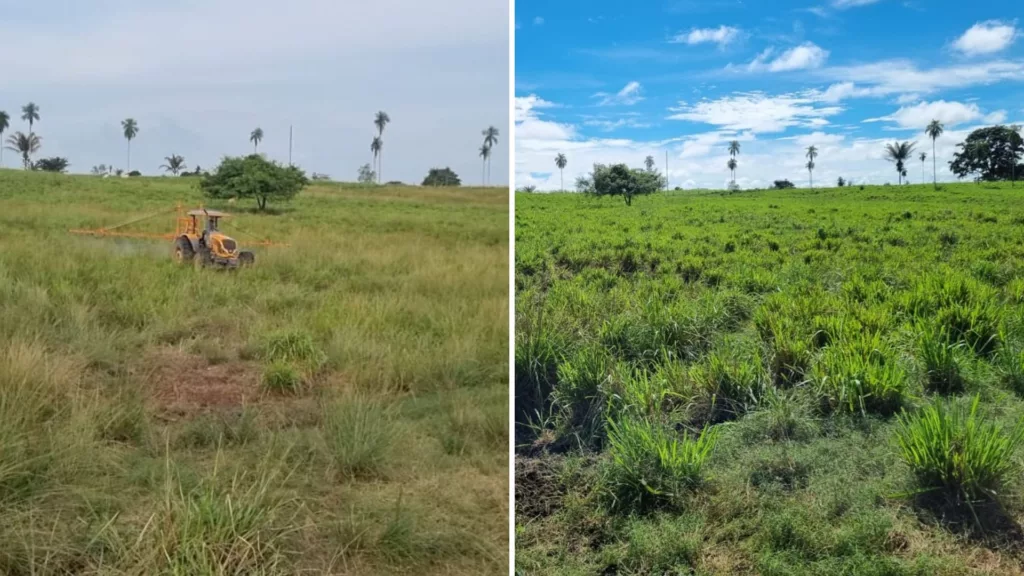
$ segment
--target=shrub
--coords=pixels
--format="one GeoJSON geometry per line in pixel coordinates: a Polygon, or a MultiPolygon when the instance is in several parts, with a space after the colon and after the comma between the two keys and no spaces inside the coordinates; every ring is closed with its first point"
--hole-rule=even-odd
{"type": "Polygon", "coordinates": [[[67,158],[61,157],[53,157],[51,158],[43,158],[35,162],[32,167],[34,170],[58,173],[62,173],[66,171],[70,164],[67,158]]]}
{"type": "Polygon", "coordinates": [[[773,188],[779,190],[786,189],[790,189],[795,187],[795,185],[787,179],[788,180],[778,180],[774,181],[773,188]]]}
{"type": "Polygon", "coordinates": [[[900,414],[896,437],[902,458],[911,468],[922,488],[928,491],[941,491],[958,499],[969,501],[995,498],[997,490],[1012,470],[1013,452],[1024,439],[1024,418],[1011,430],[1005,430],[1000,424],[984,422],[977,414],[979,399],[976,395],[968,411],[941,403],[931,404],[912,415],[900,414]]]}
{"type": "Polygon", "coordinates": [[[302,169],[292,166],[282,166],[259,155],[253,154],[245,157],[226,157],[211,175],[206,175],[200,183],[200,188],[208,197],[217,199],[240,198],[252,198],[256,200],[259,210],[264,210],[269,200],[289,200],[295,196],[309,183],[302,169]]]}
{"type": "Polygon", "coordinates": [[[705,428],[696,439],[685,435],[681,438],[664,427],[646,419],[628,417],[617,422],[612,420],[608,421],[610,458],[602,480],[612,510],[644,511],[670,504],[686,491],[699,485],[702,480],[702,469],[714,449],[718,435],[716,427],[705,428]]]}
{"type": "Polygon", "coordinates": [[[428,174],[422,182],[422,186],[433,186],[438,187],[442,186],[453,187],[461,186],[461,181],[457,174],[446,166],[445,168],[431,168],[428,174]]]}

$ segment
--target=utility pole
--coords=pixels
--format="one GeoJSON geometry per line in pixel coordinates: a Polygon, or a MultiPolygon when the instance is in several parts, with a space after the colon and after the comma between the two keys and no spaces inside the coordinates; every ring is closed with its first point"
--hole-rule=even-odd
{"type": "Polygon", "coordinates": [[[289,127],[289,166],[292,166],[292,157],[293,137],[293,130],[291,124],[289,127]]]}

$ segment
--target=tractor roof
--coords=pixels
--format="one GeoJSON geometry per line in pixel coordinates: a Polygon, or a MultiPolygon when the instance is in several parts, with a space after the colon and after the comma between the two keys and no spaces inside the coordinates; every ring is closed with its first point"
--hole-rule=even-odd
{"type": "Polygon", "coordinates": [[[205,210],[199,209],[197,210],[190,210],[187,214],[190,216],[199,216],[222,217],[226,217],[230,216],[229,214],[214,210],[205,210]]]}

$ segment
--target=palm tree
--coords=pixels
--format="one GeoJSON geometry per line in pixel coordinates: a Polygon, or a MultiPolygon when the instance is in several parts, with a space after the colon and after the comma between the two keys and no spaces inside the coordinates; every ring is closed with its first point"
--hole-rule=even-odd
{"type": "Polygon", "coordinates": [[[379,144],[378,149],[379,158],[378,163],[378,182],[379,184],[382,174],[382,157],[383,141],[382,139],[383,131],[386,126],[391,120],[387,113],[383,111],[379,111],[375,114],[374,125],[377,127],[378,131],[379,144]]]}
{"type": "MultiPolygon", "coordinates": [[[[728,150],[730,155],[733,160],[740,153],[741,145],[736,139],[730,142],[728,150]]],[[[735,168],[737,163],[734,162],[732,168],[733,174],[732,179],[735,184],[735,168]]]]}
{"type": "MultiPolygon", "coordinates": [[[[481,132],[484,137],[484,144],[490,148],[492,148],[498,144],[499,131],[495,126],[490,126],[481,132]]],[[[488,179],[490,182],[491,165],[491,161],[489,157],[488,162],[488,179]]]]}
{"type": "Polygon", "coordinates": [[[810,185],[811,189],[813,189],[813,170],[815,166],[814,161],[818,156],[818,149],[813,144],[807,148],[806,153],[806,157],[809,161],[807,165],[808,171],[809,169],[810,185]]]}
{"type": "MultiPolygon", "coordinates": [[[[0,138],[2,138],[3,132],[7,130],[9,127],[10,116],[4,111],[0,111],[0,138]]],[[[3,147],[0,147],[0,167],[2,167],[2,153],[3,147]]]]}
{"type": "Polygon", "coordinates": [[[895,163],[899,179],[899,184],[902,184],[902,180],[906,173],[905,166],[906,161],[910,159],[917,143],[905,142],[894,142],[896,143],[886,145],[885,152],[885,159],[895,163]]]}
{"type": "MultiPolygon", "coordinates": [[[[559,153],[555,159],[555,165],[559,168],[560,172],[560,190],[564,192],[564,169],[567,165],[568,162],[566,157],[563,153],[559,153]]],[[[651,170],[650,165],[653,165],[653,159],[650,155],[646,158],[650,163],[647,170],[651,170]]]]}
{"type": "Polygon", "coordinates": [[[922,165],[922,184],[924,183],[925,179],[925,162],[927,158],[927,154],[925,152],[921,152],[919,156],[920,161],[921,159],[922,165]]]}
{"type": "Polygon", "coordinates": [[[258,153],[258,145],[262,140],[264,136],[263,130],[259,127],[258,127],[252,131],[250,136],[250,140],[254,145],[254,153],[258,153]]]}
{"type": "Polygon", "coordinates": [[[131,159],[130,148],[131,140],[137,136],[139,130],[137,122],[133,118],[128,118],[122,121],[123,134],[128,143],[127,162],[127,169],[130,173],[130,157],[131,159]]]}
{"type": "Polygon", "coordinates": [[[645,158],[644,163],[647,170],[649,172],[653,170],[655,163],[653,156],[650,156],[650,155],[645,158]]]}
{"type": "Polygon", "coordinates": [[[165,158],[167,163],[160,166],[160,168],[171,173],[176,176],[182,171],[186,169],[183,157],[175,154],[165,158]]]}
{"type": "Polygon", "coordinates": [[[490,156],[490,148],[486,145],[481,145],[479,151],[479,155],[482,159],[482,182],[485,187],[487,183],[486,176],[486,167],[487,161],[490,156]]]}
{"type": "Polygon", "coordinates": [[[31,132],[27,135],[19,131],[8,137],[8,149],[22,154],[23,165],[26,170],[32,167],[31,155],[37,152],[41,146],[41,138],[31,132]]]}
{"type": "Polygon", "coordinates": [[[932,156],[933,160],[933,185],[937,190],[936,157],[936,140],[944,131],[944,127],[942,123],[937,120],[933,120],[927,127],[925,131],[928,136],[933,140],[933,152],[932,156]]]}
{"type": "Polygon", "coordinates": [[[22,107],[22,119],[30,123],[30,134],[33,133],[34,122],[40,120],[39,108],[35,103],[31,102],[22,107]]]}
{"type": "Polygon", "coordinates": [[[735,158],[730,158],[727,164],[732,176],[732,182],[735,183],[735,171],[738,165],[738,163],[735,158]]]}
{"type": "MultiPolygon", "coordinates": [[[[374,167],[377,168],[378,158],[381,153],[383,144],[382,140],[379,136],[375,136],[372,141],[370,149],[373,154],[374,158],[374,167]]],[[[379,171],[378,176],[379,178],[379,171]]]]}

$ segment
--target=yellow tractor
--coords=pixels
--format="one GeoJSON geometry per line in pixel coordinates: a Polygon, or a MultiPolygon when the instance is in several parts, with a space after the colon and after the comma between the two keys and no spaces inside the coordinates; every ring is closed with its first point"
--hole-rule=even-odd
{"type": "MultiPolygon", "coordinates": [[[[70,233],[97,236],[140,238],[159,238],[173,241],[173,256],[176,261],[183,264],[192,262],[197,267],[213,267],[231,269],[255,264],[255,256],[252,251],[239,250],[237,242],[219,230],[220,219],[230,217],[230,214],[203,208],[185,211],[180,204],[174,209],[177,213],[175,233],[166,234],[124,231],[127,226],[171,211],[167,210],[136,218],[111,227],[95,229],[72,229],[70,233]]],[[[255,240],[252,244],[263,246],[282,245],[266,240],[255,240]]]]}
{"type": "Polygon", "coordinates": [[[174,257],[177,262],[182,263],[194,262],[197,267],[215,266],[225,268],[235,268],[254,264],[255,256],[251,251],[239,250],[235,240],[222,233],[219,229],[219,220],[230,215],[221,212],[199,209],[190,211],[178,217],[174,243],[174,257]]]}

